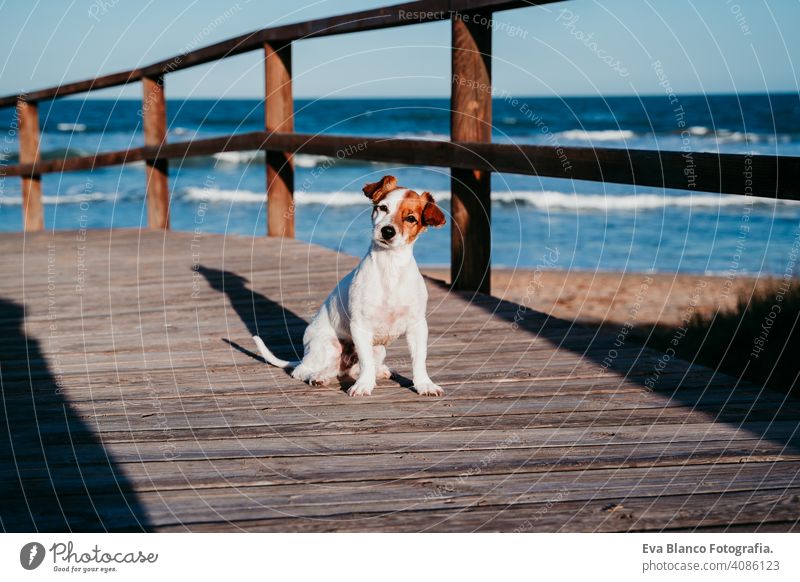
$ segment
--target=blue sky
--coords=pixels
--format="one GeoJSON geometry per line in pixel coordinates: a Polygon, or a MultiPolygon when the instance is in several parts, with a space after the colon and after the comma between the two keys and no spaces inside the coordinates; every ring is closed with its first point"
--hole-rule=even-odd
{"type": "MultiPolygon", "coordinates": [[[[800,18],[799,0],[602,0],[573,0],[563,3],[498,12],[494,17],[494,83],[498,90],[517,95],[570,95],[663,94],[665,83],[679,93],[716,93],[781,91],[797,92],[800,37],[795,31],[800,18]]],[[[318,1],[238,0],[152,1],[139,0],[0,0],[0,15],[4,33],[0,39],[0,94],[12,94],[132,68],[259,28],[392,4],[374,0],[322,0],[318,1]]],[[[447,96],[449,92],[450,26],[442,22],[298,42],[294,50],[295,95],[299,97],[322,96],[447,96]]],[[[262,55],[259,51],[172,74],[167,79],[167,95],[174,97],[260,97],[263,93],[262,55]]],[[[139,97],[141,88],[136,84],[126,88],[106,90],[94,95],[139,97]]]]}

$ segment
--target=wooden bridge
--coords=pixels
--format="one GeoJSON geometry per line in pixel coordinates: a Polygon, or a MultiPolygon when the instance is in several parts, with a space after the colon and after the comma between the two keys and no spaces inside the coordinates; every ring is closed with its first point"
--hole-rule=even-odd
{"type": "Polygon", "coordinates": [[[256,360],[250,337],[256,330],[284,357],[300,349],[303,326],[337,280],[356,263],[354,258],[292,240],[155,231],[113,230],[51,233],[0,235],[2,348],[3,416],[0,499],[3,529],[12,530],[393,530],[615,531],[681,529],[788,530],[796,527],[800,511],[798,403],[672,358],[662,370],[664,355],[632,344],[619,346],[610,334],[560,321],[487,296],[458,293],[430,280],[430,365],[433,378],[447,390],[444,398],[421,398],[409,389],[410,364],[403,341],[389,348],[388,361],[399,377],[381,382],[371,398],[351,399],[338,387],[309,387],[256,360]]]}
{"type": "Polygon", "coordinates": [[[481,24],[494,11],[537,3],[495,0],[430,0],[258,31],[138,69],[1,99],[0,107],[16,106],[21,162],[1,171],[22,178],[24,233],[0,235],[0,314],[4,332],[0,357],[3,414],[0,429],[0,527],[5,530],[400,530],[609,531],[687,529],[792,530],[800,517],[799,404],[786,397],[617,339],[595,329],[570,324],[489,296],[490,174],[495,171],[791,199],[800,199],[800,160],[785,157],[531,146],[491,145],[491,29],[481,24]],[[256,331],[286,357],[299,348],[303,327],[335,282],[354,265],[355,259],[294,240],[293,152],[334,155],[344,147],[359,159],[452,168],[452,289],[430,280],[430,369],[434,380],[447,390],[444,399],[420,398],[409,389],[407,356],[402,346],[390,348],[388,360],[399,376],[381,383],[372,398],[350,400],[339,387],[308,387],[257,361],[248,338],[256,331]],[[446,143],[292,133],[291,46],[304,38],[450,19],[453,33],[452,140],[446,143]],[[251,238],[169,231],[168,160],[240,149],[267,150],[268,238],[251,238]],[[168,144],[164,75],[257,48],[265,54],[265,132],[168,144]],[[37,102],[137,81],[143,81],[144,147],[75,158],[41,161],[37,102]],[[149,230],[43,232],[42,175],[146,160],[149,230]]]}

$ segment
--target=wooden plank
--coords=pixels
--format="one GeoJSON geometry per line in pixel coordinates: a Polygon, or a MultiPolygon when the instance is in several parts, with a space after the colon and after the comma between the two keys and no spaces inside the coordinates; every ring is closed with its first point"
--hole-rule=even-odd
{"type": "Polygon", "coordinates": [[[156,156],[146,159],[146,184],[148,215],[148,224],[150,228],[167,230],[170,225],[169,212],[168,159],[161,156],[162,144],[166,143],[167,133],[166,99],[164,89],[164,76],[142,78],[143,92],[142,117],[144,133],[144,140],[146,145],[156,149],[156,156]]]}
{"type": "MultiPolygon", "coordinates": [[[[266,457],[270,458],[339,455],[359,455],[399,453],[464,452],[525,448],[542,450],[569,447],[626,447],[633,456],[644,452],[640,445],[660,445],[665,456],[677,451],[671,446],[689,443],[698,446],[717,446],[731,455],[735,447],[750,446],[752,454],[769,454],[783,458],[795,458],[800,451],[795,422],[787,420],[772,422],[751,422],[736,426],[720,422],[576,427],[483,428],[452,431],[374,432],[367,439],[363,433],[322,434],[318,433],[285,435],[265,434],[257,437],[219,438],[200,432],[190,439],[172,438],[170,460],[182,461],[266,457]]],[[[55,442],[47,449],[55,464],[77,455],[83,463],[107,463],[109,454],[120,463],[153,462],[164,461],[163,442],[147,439],[131,441],[113,440],[107,441],[104,434],[105,452],[79,441],[66,444],[55,442]]],[[[596,456],[599,462],[603,462],[605,450],[596,456]]],[[[738,461],[745,462],[753,459],[743,456],[738,461]]]]}
{"type": "MultiPolygon", "coordinates": [[[[541,414],[559,414],[563,416],[579,413],[600,413],[612,405],[633,415],[649,410],[682,409],[693,406],[708,410],[716,410],[735,407],[740,409],[752,403],[752,398],[735,398],[733,404],[720,395],[668,400],[643,396],[625,398],[622,393],[612,397],[607,394],[554,398],[550,400],[531,398],[517,398],[441,400],[432,405],[408,391],[403,391],[409,397],[404,401],[380,400],[374,399],[363,404],[349,402],[341,391],[337,391],[340,402],[303,406],[301,410],[276,406],[274,402],[260,402],[256,397],[244,398],[240,408],[218,409],[207,404],[198,411],[196,407],[186,407],[190,410],[177,412],[162,409],[167,406],[159,402],[157,412],[153,411],[153,401],[137,407],[139,414],[101,415],[88,411],[83,415],[93,430],[114,432],[127,431],[131,433],[152,429],[156,423],[174,431],[217,429],[234,426],[240,427],[281,426],[307,429],[309,423],[322,422],[333,420],[344,423],[404,423],[410,417],[436,424],[443,418],[452,422],[454,417],[499,417],[520,416],[523,423],[541,414]]],[[[51,438],[63,436],[64,427],[56,424],[43,423],[40,429],[41,435],[51,438]]],[[[56,421],[60,416],[52,409],[39,415],[42,420],[56,421]]],[[[279,380],[273,384],[275,391],[280,392],[279,380]]],[[[281,398],[284,403],[287,397],[282,394],[281,398]]]]}
{"type": "MultiPolygon", "coordinates": [[[[411,511],[417,510],[457,512],[483,505],[488,506],[563,502],[602,503],[601,508],[613,504],[624,506],[628,499],[649,498],[651,503],[675,495],[695,497],[699,500],[688,507],[710,509],[699,504],[704,495],[745,493],[751,495],[760,488],[765,489],[769,500],[776,491],[797,488],[800,462],[788,461],[779,463],[748,463],[716,467],[707,465],[617,469],[594,469],[577,472],[555,472],[537,480],[526,474],[485,475],[478,472],[456,479],[451,477],[413,478],[409,479],[344,482],[324,487],[299,487],[295,484],[273,483],[271,474],[263,472],[258,483],[248,487],[239,487],[235,482],[216,488],[186,488],[139,492],[136,497],[148,508],[148,519],[154,527],[216,520],[222,528],[227,521],[265,519],[280,517],[337,519],[352,513],[411,511]]],[[[122,528],[130,513],[129,508],[105,504],[103,491],[91,497],[98,502],[97,506],[83,508],[88,512],[100,511],[102,520],[122,528]]],[[[786,505],[771,503],[761,514],[777,519],[782,513],[795,518],[797,509],[786,511],[786,505]],[[775,506],[782,512],[770,513],[775,506]]],[[[572,514],[558,512],[561,524],[568,524],[572,514]]],[[[737,515],[726,509],[729,520],[735,523],[737,515]]]]}
{"type": "MultiPolygon", "coordinates": [[[[293,132],[294,124],[292,81],[292,42],[269,42],[264,44],[265,60],[265,126],[267,134],[293,132]]],[[[294,162],[292,154],[287,152],[268,150],[266,154],[268,236],[294,238],[295,234],[294,178],[294,162]]]]}
{"type": "MultiPolygon", "coordinates": [[[[527,477],[532,481],[547,479],[555,474],[572,473],[604,469],[616,469],[623,472],[629,469],[677,467],[714,469],[755,463],[800,461],[800,453],[782,451],[780,445],[747,441],[730,444],[725,442],[677,443],[665,453],[663,444],[557,447],[507,448],[501,443],[498,449],[434,451],[405,450],[389,452],[377,450],[361,455],[330,453],[297,457],[257,456],[244,451],[234,458],[186,460],[175,460],[172,451],[154,461],[137,460],[120,464],[135,491],[165,491],[189,488],[251,487],[263,485],[267,479],[270,485],[320,485],[359,482],[366,486],[372,481],[405,480],[424,478],[457,479],[480,466],[480,475],[527,477]]],[[[56,451],[48,449],[48,464],[43,467],[38,457],[14,457],[15,464],[0,471],[0,479],[7,481],[20,477],[28,483],[45,482],[53,471],[75,464],[71,454],[56,458],[56,451]]],[[[89,480],[95,492],[113,492],[118,485],[114,476],[108,470],[108,457],[92,461],[82,459],[80,473],[59,482],[60,494],[78,494],[89,480]]]]}
{"type": "Polygon", "coordinates": [[[30,169],[29,173],[21,175],[23,225],[24,231],[41,231],[44,227],[44,220],[42,198],[41,173],[37,170],[40,159],[40,133],[38,109],[38,103],[20,99],[17,103],[17,109],[16,113],[19,121],[19,156],[20,164],[28,165],[30,169]]]}
{"type": "MultiPolygon", "coordinates": [[[[266,464],[284,461],[296,464],[290,470],[312,474],[310,467],[316,463],[316,471],[330,479],[351,480],[384,478],[377,474],[359,475],[348,471],[373,462],[391,478],[389,455],[399,455],[397,463],[428,463],[428,467],[442,463],[451,468],[452,463],[466,462],[466,467],[453,471],[457,474],[474,462],[477,455],[501,450],[504,458],[495,457],[507,467],[521,471],[547,472],[552,464],[561,466],[561,470],[578,470],[588,464],[616,466],[689,463],[693,464],[763,462],[767,460],[800,460],[800,435],[795,435],[792,421],[749,423],[737,428],[718,422],[693,423],[678,426],[666,424],[625,426],[613,431],[608,427],[579,427],[495,429],[372,433],[368,439],[363,433],[321,434],[266,435],[252,438],[214,438],[200,432],[195,439],[171,439],[171,452],[168,459],[163,454],[163,442],[147,439],[131,441],[107,441],[105,452],[82,442],[48,442],[48,454],[53,466],[70,462],[77,455],[85,465],[107,463],[109,453],[120,463],[257,459],[266,464]],[[512,461],[505,454],[526,454],[526,462],[512,461]],[[318,462],[328,457],[331,461],[330,470],[318,462]],[[338,471],[350,476],[335,476],[333,469],[338,462],[338,471]],[[433,453],[442,455],[439,462],[433,463],[433,453]],[[628,453],[624,458],[611,458],[628,453]]],[[[16,456],[19,463],[26,462],[31,455],[16,456]]],[[[500,465],[492,464],[495,473],[500,465]]]]}
{"type": "MultiPolygon", "coordinates": [[[[458,142],[349,136],[254,132],[244,134],[169,144],[161,148],[142,148],[41,162],[37,167],[39,173],[73,171],[140,161],[157,156],[171,159],[210,155],[220,152],[260,149],[333,156],[339,151],[346,150],[349,158],[381,162],[468,169],[613,183],[790,200],[800,200],[800,157],[706,153],[693,153],[691,160],[695,169],[695,181],[686,181],[687,158],[683,152],[630,149],[567,147],[458,142]],[[745,181],[742,173],[745,168],[752,171],[752,181],[745,181]],[[563,155],[569,159],[569,165],[563,165],[563,155]]],[[[17,164],[6,167],[6,175],[29,175],[34,170],[30,164],[17,164]]]]}
{"type": "MultiPolygon", "coordinates": [[[[676,407],[664,409],[655,407],[648,409],[613,409],[609,407],[595,411],[545,412],[534,415],[512,415],[411,418],[399,422],[386,419],[365,419],[345,420],[325,418],[304,423],[282,424],[279,418],[257,425],[230,425],[215,427],[184,429],[172,426],[165,427],[159,416],[150,417],[151,424],[139,430],[131,431],[131,426],[143,424],[144,420],[132,418],[130,426],[117,430],[104,426],[102,433],[103,443],[163,443],[166,432],[174,450],[181,450],[186,442],[234,439],[241,442],[278,435],[290,439],[309,437],[319,439],[329,436],[357,435],[363,439],[375,435],[388,435],[410,432],[435,432],[442,435],[472,431],[527,430],[537,428],[553,428],[559,430],[578,428],[589,438],[594,434],[587,426],[609,435],[638,426],[669,426],[673,432],[683,422],[708,422],[737,424],[742,422],[741,407],[733,407],[720,413],[676,407]]],[[[776,418],[785,418],[779,413],[769,412],[762,406],[747,416],[748,420],[754,423],[774,423],[776,418]]],[[[71,443],[78,444],[91,439],[92,434],[73,433],[68,436],[71,443]]],[[[51,434],[43,438],[43,442],[63,443],[65,438],[59,434],[51,434]]],[[[797,424],[797,415],[786,415],[786,422],[797,424]]],[[[753,425],[754,430],[758,430],[758,425],[753,425]]],[[[157,406],[158,399],[152,405],[157,406]]]]}
{"type": "MultiPolygon", "coordinates": [[[[491,74],[492,28],[481,24],[481,18],[491,18],[491,13],[475,13],[467,20],[455,14],[451,19],[452,41],[451,64],[451,142],[487,143],[491,141],[492,107],[491,74]]],[[[491,172],[474,168],[451,168],[451,280],[453,289],[490,293],[491,269],[491,172]]]]}
{"type": "Polygon", "coordinates": [[[246,519],[226,523],[223,529],[218,521],[199,523],[166,525],[157,529],[164,532],[179,531],[214,532],[229,528],[237,531],[364,532],[440,532],[467,531],[528,533],[533,532],[621,532],[710,531],[739,532],[797,531],[800,527],[800,488],[768,490],[755,497],[751,492],[741,492],[662,496],[658,498],[627,496],[623,502],[605,499],[582,501],[563,501],[563,496],[557,493],[549,500],[533,504],[521,503],[476,506],[457,511],[449,510],[410,510],[384,513],[376,512],[361,512],[327,518],[304,519],[300,518],[246,519]],[[735,515],[738,523],[730,524],[730,515],[735,515]],[[698,523],[709,524],[708,527],[698,527],[698,523]]]}

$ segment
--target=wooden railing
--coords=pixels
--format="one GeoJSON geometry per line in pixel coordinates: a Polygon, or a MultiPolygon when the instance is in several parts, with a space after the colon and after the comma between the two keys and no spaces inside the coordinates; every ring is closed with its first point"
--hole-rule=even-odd
{"type": "Polygon", "coordinates": [[[489,291],[491,234],[490,173],[499,172],[800,200],[800,157],[693,153],[637,150],[497,144],[490,143],[492,122],[491,59],[491,16],[494,11],[562,1],[456,0],[427,0],[260,30],[140,68],[24,94],[0,98],[0,107],[16,106],[19,119],[19,163],[0,170],[3,174],[21,176],[25,231],[43,229],[41,175],[145,161],[149,227],[169,229],[168,160],[228,151],[261,149],[266,151],[268,235],[294,237],[294,172],[292,154],[299,152],[333,156],[344,150],[353,159],[451,168],[452,211],[451,270],[454,289],[489,291]],[[304,39],[444,20],[452,21],[451,142],[404,139],[298,134],[293,132],[292,43],[304,39]],[[168,144],[164,78],[169,73],[254,50],[264,50],[265,74],[265,131],[168,144]],[[134,82],[142,81],[145,147],[42,162],[39,152],[38,102],[134,82]]]}

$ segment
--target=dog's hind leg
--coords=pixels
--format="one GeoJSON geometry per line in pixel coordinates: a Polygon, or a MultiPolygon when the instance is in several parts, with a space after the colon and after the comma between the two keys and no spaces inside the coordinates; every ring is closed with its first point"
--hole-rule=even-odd
{"type": "Polygon", "coordinates": [[[291,375],[295,378],[313,385],[323,385],[337,377],[342,348],[341,344],[334,334],[322,334],[318,331],[305,338],[305,354],[302,361],[294,370],[291,375]]]}

